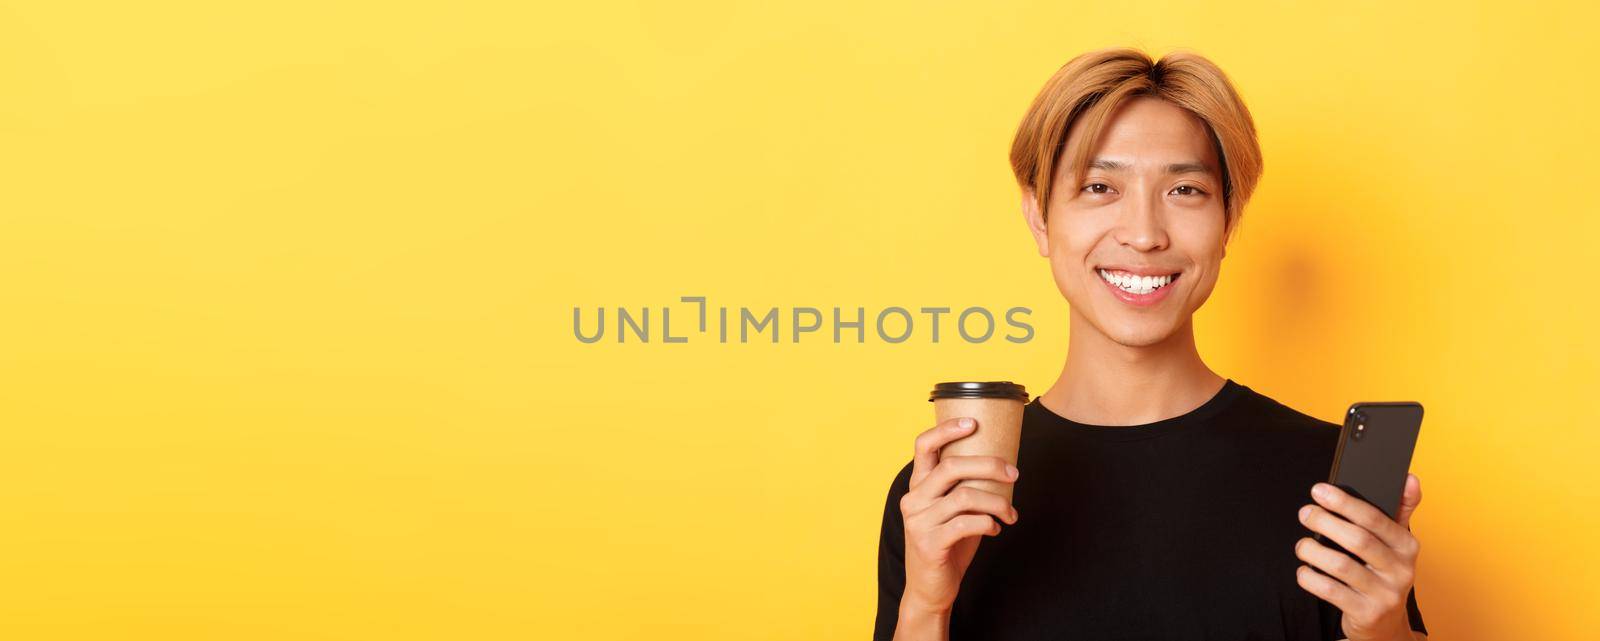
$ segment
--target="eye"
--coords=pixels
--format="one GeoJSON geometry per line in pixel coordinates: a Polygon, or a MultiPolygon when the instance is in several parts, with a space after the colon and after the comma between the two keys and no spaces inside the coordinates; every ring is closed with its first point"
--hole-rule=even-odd
{"type": "Polygon", "coordinates": [[[1081,191],[1088,191],[1089,193],[1100,194],[1108,193],[1110,187],[1106,184],[1096,182],[1098,183],[1091,183],[1085,186],[1081,191]]]}
{"type": "Polygon", "coordinates": [[[1174,192],[1187,189],[1189,193],[1181,193],[1178,195],[1196,195],[1205,194],[1206,192],[1193,185],[1181,185],[1173,189],[1174,192]]]}

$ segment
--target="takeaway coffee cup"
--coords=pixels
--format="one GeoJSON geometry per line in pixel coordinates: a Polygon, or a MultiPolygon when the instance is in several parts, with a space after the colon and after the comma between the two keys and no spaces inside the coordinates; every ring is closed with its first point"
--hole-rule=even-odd
{"type": "MultiPolygon", "coordinates": [[[[940,456],[997,456],[1015,466],[1018,458],[1023,410],[1029,398],[1024,386],[1007,381],[985,382],[946,382],[936,384],[929,399],[934,405],[937,423],[954,417],[971,417],[978,423],[975,432],[945,445],[940,452],[940,456]]],[[[985,479],[966,479],[956,486],[970,486],[1012,499],[1014,485],[985,479]]]]}

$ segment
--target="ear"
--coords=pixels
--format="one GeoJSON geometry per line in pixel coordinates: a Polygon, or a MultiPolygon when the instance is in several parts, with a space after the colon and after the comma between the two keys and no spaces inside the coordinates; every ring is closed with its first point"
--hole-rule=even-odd
{"type": "Polygon", "coordinates": [[[1043,213],[1039,209],[1035,190],[1031,187],[1023,187],[1022,192],[1022,211],[1025,222],[1034,238],[1038,249],[1039,255],[1043,257],[1049,257],[1049,243],[1047,225],[1043,213]]]}

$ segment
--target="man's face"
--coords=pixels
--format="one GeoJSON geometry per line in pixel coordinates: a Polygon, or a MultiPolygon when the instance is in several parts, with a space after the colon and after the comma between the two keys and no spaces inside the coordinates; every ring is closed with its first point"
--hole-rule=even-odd
{"type": "MultiPolygon", "coordinates": [[[[1047,222],[1037,209],[1030,189],[1024,195],[1024,212],[1042,255],[1049,259],[1056,284],[1074,311],[1111,340],[1130,347],[1157,344],[1184,326],[1212,292],[1225,251],[1225,217],[1219,161],[1204,121],[1180,107],[1157,98],[1139,96],[1120,105],[1094,154],[1083,183],[1077,184],[1070,168],[1062,167],[1055,177],[1047,222]]],[[[1069,149],[1082,134],[1079,122],[1069,130],[1069,149]]]]}

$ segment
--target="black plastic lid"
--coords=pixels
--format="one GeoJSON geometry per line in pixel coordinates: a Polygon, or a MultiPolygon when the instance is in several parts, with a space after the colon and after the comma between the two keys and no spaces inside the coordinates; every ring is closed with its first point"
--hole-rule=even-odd
{"type": "Polygon", "coordinates": [[[929,398],[929,402],[939,399],[972,398],[990,398],[1018,400],[1025,403],[1029,401],[1029,396],[1023,385],[1005,381],[992,381],[988,382],[946,382],[936,384],[929,398]]]}

